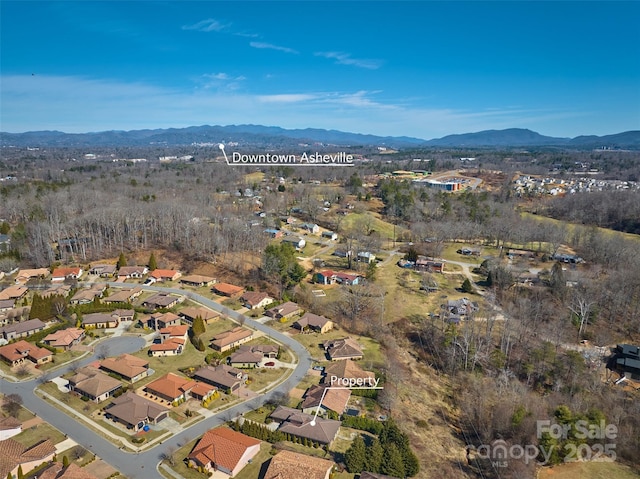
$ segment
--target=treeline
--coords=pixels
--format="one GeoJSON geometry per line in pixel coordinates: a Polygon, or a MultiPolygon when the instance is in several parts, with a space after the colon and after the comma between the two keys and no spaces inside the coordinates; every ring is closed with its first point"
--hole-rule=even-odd
{"type": "Polygon", "coordinates": [[[580,193],[550,200],[546,212],[551,217],[575,223],[579,223],[607,228],[629,233],[640,234],[640,191],[634,190],[611,191],[580,193]]]}

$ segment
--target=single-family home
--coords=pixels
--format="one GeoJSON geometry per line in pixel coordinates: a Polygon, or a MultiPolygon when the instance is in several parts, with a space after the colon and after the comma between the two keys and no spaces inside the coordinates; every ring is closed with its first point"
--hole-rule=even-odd
{"type": "Polygon", "coordinates": [[[74,327],[56,331],[43,338],[42,342],[48,346],[67,351],[77,344],[81,343],[85,336],[85,332],[83,329],[74,327]]]}
{"type": "Polygon", "coordinates": [[[306,240],[302,238],[296,237],[286,237],[281,241],[284,243],[290,244],[297,250],[303,250],[306,245],[306,240]]]}
{"type": "Polygon", "coordinates": [[[156,330],[156,331],[167,327],[180,325],[181,319],[178,315],[172,312],[167,312],[165,313],[155,313],[150,316],[147,320],[146,325],[149,328],[156,330]]]}
{"type": "Polygon", "coordinates": [[[363,358],[363,353],[359,344],[351,338],[343,338],[341,339],[329,340],[324,343],[324,348],[328,356],[332,361],[348,359],[352,359],[355,360],[363,358]]]}
{"type": "Polygon", "coordinates": [[[103,278],[114,277],[117,272],[117,265],[103,264],[98,264],[90,268],[89,274],[99,276],[103,278]]]}
{"type": "Polygon", "coordinates": [[[13,367],[23,363],[28,360],[38,365],[53,361],[53,353],[45,348],[41,348],[33,344],[23,340],[20,340],[0,347],[0,357],[6,362],[13,367]]]}
{"type": "Polygon", "coordinates": [[[72,286],[69,284],[59,283],[53,284],[53,282],[50,286],[40,293],[39,293],[42,298],[46,298],[54,296],[62,296],[66,297],[71,292],[72,286]]]}
{"type": "Polygon", "coordinates": [[[155,309],[166,309],[171,308],[175,306],[184,299],[182,296],[175,296],[170,294],[162,293],[158,293],[143,301],[142,305],[145,307],[155,309]]]}
{"type": "Polygon", "coordinates": [[[129,289],[125,289],[117,290],[113,292],[108,296],[103,298],[101,302],[109,304],[116,303],[130,303],[139,296],[143,293],[143,289],[139,287],[129,289]]]}
{"type": "Polygon", "coordinates": [[[182,276],[181,272],[176,270],[162,269],[156,269],[150,273],[150,276],[156,280],[161,282],[166,281],[174,281],[178,279],[182,276]]]}
{"type": "Polygon", "coordinates": [[[125,321],[133,321],[134,318],[136,313],[135,310],[131,309],[116,309],[112,311],[111,312],[112,317],[117,317],[120,322],[125,321]]]}
{"type": "Polygon", "coordinates": [[[71,299],[70,302],[72,304],[88,304],[93,302],[97,298],[101,298],[106,290],[107,286],[103,284],[96,284],[88,288],[84,288],[77,291],[71,299]]]}
{"type": "Polygon", "coordinates": [[[441,261],[431,260],[423,256],[418,256],[415,262],[415,269],[423,271],[442,273],[444,272],[444,267],[445,263],[441,261]]]}
{"type": "Polygon", "coordinates": [[[349,250],[344,250],[338,249],[333,252],[333,255],[342,258],[347,258],[353,256],[353,252],[349,250]]]}
{"type": "Polygon", "coordinates": [[[236,347],[253,339],[254,333],[253,331],[242,327],[237,327],[218,334],[213,337],[210,344],[213,349],[217,351],[224,352],[236,347]]]}
{"type": "Polygon", "coordinates": [[[209,324],[220,318],[220,314],[209,309],[202,307],[186,307],[179,311],[179,315],[183,322],[187,324],[192,325],[194,320],[199,317],[206,323],[204,324],[209,324]]]}
{"type": "Polygon", "coordinates": [[[129,279],[140,279],[144,277],[149,271],[147,267],[143,266],[124,266],[120,267],[117,274],[118,278],[129,279]]]}
{"type": "Polygon", "coordinates": [[[283,232],[282,230],[274,229],[265,229],[264,232],[265,234],[269,235],[270,238],[279,238],[283,237],[283,232]]]}
{"type": "Polygon", "coordinates": [[[325,285],[334,284],[355,285],[359,284],[361,277],[360,275],[340,272],[335,272],[331,270],[327,270],[316,273],[313,277],[314,282],[325,285]]]}
{"type": "Polygon", "coordinates": [[[228,362],[232,367],[241,368],[252,368],[259,367],[265,358],[268,359],[273,359],[277,357],[280,348],[276,345],[269,345],[261,344],[259,345],[244,345],[239,347],[237,351],[230,356],[228,362]]]}
{"type": "Polygon", "coordinates": [[[105,417],[121,423],[136,432],[142,429],[146,424],[156,424],[169,416],[169,409],[155,402],[140,396],[131,391],[127,391],[126,393],[117,398],[113,399],[110,405],[105,408],[105,417]]]}
{"type": "Polygon", "coordinates": [[[77,279],[81,277],[83,273],[82,267],[58,267],[53,270],[51,282],[62,282],[68,279],[77,279]]]}
{"type": "Polygon", "coordinates": [[[198,287],[209,286],[213,285],[216,281],[216,279],[212,277],[201,275],[194,274],[192,275],[184,276],[180,278],[180,283],[190,286],[198,287]]]}
{"type": "Polygon", "coordinates": [[[324,367],[323,374],[323,382],[330,384],[332,383],[332,378],[341,379],[349,379],[359,381],[363,384],[368,385],[373,385],[376,378],[373,372],[363,370],[355,361],[348,359],[349,360],[337,361],[332,363],[324,367]]]}
{"type": "Polygon", "coordinates": [[[59,462],[52,462],[46,469],[40,470],[36,479],[98,479],[95,475],[91,474],[85,467],[81,467],[72,462],[65,466],[59,462]]]}
{"type": "Polygon", "coordinates": [[[0,300],[0,312],[4,312],[14,308],[15,306],[15,301],[11,299],[7,300],[0,300]]]}
{"type": "Polygon", "coordinates": [[[22,431],[22,422],[11,416],[3,417],[5,416],[0,416],[0,441],[7,439],[21,433],[22,431]]]}
{"type": "Polygon", "coordinates": [[[16,284],[23,285],[27,283],[30,279],[35,278],[39,278],[43,279],[47,277],[50,273],[49,269],[45,268],[39,268],[35,269],[23,269],[19,270],[16,276],[15,281],[16,284]]]}
{"type": "Polygon", "coordinates": [[[303,310],[295,303],[289,301],[268,309],[270,310],[265,311],[265,315],[274,319],[289,319],[294,316],[300,314],[303,310]]]}
{"type": "Polygon", "coordinates": [[[264,478],[265,479],[300,479],[300,471],[303,470],[305,479],[329,479],[335,464],[334,462],[324,459],[286,450],[282,450],[270,459],[264,478]]]}
{"type": "Polygon", "coordinates": [[[303,332],[318,332],[323,334],[333,329],[334,323],[326,317],[307,312],[303,316],[293,323],[293,326],[303,332]]]}
{"type": "Polygon", "coordinates": [[[100,362],[100,368],[110,373],[114,373],[126,380],[133,383],[148,376],[150,372],[149,367],[149,362],[143,359],[127,354],[121,354],[119,356],[105,359],[100,362]]]}
{"type": "Polygon", "coordinates": [[[375,262],[376,258],[374,254],[370,252],[359,252],[357,255],[356,260],[362,262],[368,263],[372,263],[375,262]]]}
{"type": "Polygon", "coordinates": [[[330,410],[338,414],[342,414],[346,408],[349,399],[352,392],[348,389],[331,388],[327,383],[321,385],[314,385],[308,388],[303,397],[303,401],[300,407],[304,413],[311,414],[315,414],[317,410],[319,414],[325,416],[330,410]]]}
{"type": "Polygon", "coordinates": [[[119,318],[109,313],[89,313],[82,316],[82,327],[86,329],[103,328],[113,328],[117,327],[119,322],[119,318]]]}
{"type": "Polygon", "coordinates": [[[240,297],[244,291],[244,288],[234,285],[227,283],[218,283],[212,286],[212,292],[218,295],[223,296],[234,298],[240,297]]]}
{"type": "Polygon", "coordinates": [[[20,322],[15,322],[0,328],[0,337],[2,337],[8,341],[18,338],[27,337],[44,330],[47,325],[38,318],[20,322]]]}
{"type": "Polygon", "coordinates": [[[330,445],[337,435],[341,425],[340,421],[326,419],[312,415],[306,414],[299,410],[283,406],[278,406],[269,417],[275,422],[280,423],[278,430],[304,440],[305,439],[324,445],[330,445]]]}
{"type": "Polygon", "coordinates": [[[203,467],[209,473],[219,471],[233,477],[237,475],[260,451],[261,441],[225,427],[219,427],[207,431],[198,442],[188,456],[189,463],[194,467],[203,467]]]}
{"type": "Polygon", "coordinates": [[[56,449],[53,443],[48,439],[41,440],[32,446],[25,446],[12,438],[0,441],[0,476],[4,478],[10,476],[16,478],[20,469],[23,474],[27,474],[40,464],[51,461],[56,453],[56,449]]]}
{"type": "Polygon", "coordinates": [[[251,291],[247,291],[242,295],[241,300],[245,307],[252,310],[262,308],[274,302],[274,299],[270,297],[267,293],[261,292],[251,291]]]}
{"type": "Polygon", "coordinates": [[[235,392],[246,382],[247,377],[243,371],[227,365],[222,364],[217,366],[206,366],[201,368],[194,373],[194,379],[201,381],[214,386],[224,391],[235,392]]]}
{"type": "Polygon", "coordinates": [[[177,325],[175,326],[169,326],[159,330],[160,335],[159,342],[152,344],[149,348],[149,355],[154,356],[170,356],[182,354],[184,350],[187,341],[189,326],[187,325],[177,325]]]}
{"type": "Polygon", "coordinates": [[[189,393],[195,384],[194,380],[169,372],[163,376],[147,384],[144,389],[145,393],[149,394],[163,400],[173,403],[179,401],[186,401],[190,397],[189,393]]]}
{"type": "Polygon", "coordinates": [[[89,367],[85,367],[77,370],[77,372],[70,378],[68,383],[69,389],[81,395],[96,403],[102,402],[112,396],[118,390],[122,388],[122,383],[118,380],[96,369],[89,367]]]}
{"type": "Polygon", "coordinates": [[[477,302],[472,302],[467,297],[456,300],[448,300],[447,303],[441,306],[445,311],[446,314],[451,315],[456,315],[465,318],[467,318],[479,310],[479,306],[477,302]]]}
{"type": "Polygon", "coordinates": [[[315,234],[319,233],[320,229],[318,225],[316,224],[306,223],[304,223],[299,226],[303,229],[313,234],[315,234]]]}
{"type": "Polygon", "coordinates": [[[324,238],[334,241],[338,239],[338,234],[332,231],[323,231],[321,235],[324,238]]]}
{"type": "Polygon", "coordinates": [[[25,286],[13,285],[6,288],[0,292],[0,300],[10,300],[17,301],[25,297],[29,289],[25,286]]]}

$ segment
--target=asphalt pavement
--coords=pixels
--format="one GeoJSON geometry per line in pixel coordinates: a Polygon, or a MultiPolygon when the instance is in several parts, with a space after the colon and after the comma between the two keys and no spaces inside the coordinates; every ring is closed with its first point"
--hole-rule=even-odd
{"type": "MultiPolygon", "coordinates": [[[[131,453],[123,451],[83,424],[71,418],[35,394],[34,389],[44,379],[40,378],[15,383],[0,378],[0,389],[3,394],[17,393],[21,396],[25,407],[112,466],[129,479],[149,479],[164,478],[157,468],[164,455],[177,449],[203,434],[208,430],[223,424],[229,420],[259,407],[282,393],[287,393],[303,379],[312,364],[312,360],[307,350],[299,343],[290,337],[263,324],[257,322],[216,302],[195,293],[175,288],[166,288],[158,286],[142,286],[145,290],[179,294],[184,296],[242,323],[246,326],[263,332],[271,338],[289,347],[298,359],[296,367],[286,381],[264,394],[234,406],[203,420],[149,449],[139,453],[131,453]]],[[[56,370],[50,374],[61,375],[79,366],[85,365],[104,355],[113,356],[137,351],[144,347],[144,338],[132,336],[121,336],[103,341],[97,345],[94,354],[56,370]]],[[[111,286],[120,288],[128,286],[121,283],[107,283],[111,286]]]]}

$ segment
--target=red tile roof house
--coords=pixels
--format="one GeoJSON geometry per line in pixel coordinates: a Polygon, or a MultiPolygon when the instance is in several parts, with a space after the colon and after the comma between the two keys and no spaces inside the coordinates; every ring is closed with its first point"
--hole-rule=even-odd
{"type": "Polygon", "coordinates": [[[244,293],[241,298],[241,300],[245,307],[251,310],[256,309],[262,308],[274,302],[274,299],[270,297],[267,293],[261,292],[256,292],[250,291],[244,293]]]}
{"type": "Polygon", "coordinates": [[[114,358],[107,358],[101,361],[100,368],[108,372],[111,372],[117,374],[129,382],[133,383],[146,377],[149,375],[149,362],[143,359],[127,354],[123,354],[114,358]]]}
{"type": "Polygon", "coordinates": [[[302,309],[295,303],[289,301],[276,306],[269,309],[270,310],[265,311],[265,315],[279,320],[285,318],[283,319],[288,319],[302,312],[302,309]]]}
{"type": "Polygon", "coordinates": [[[212,292],[219,295],[233,298],[240,297],[245,290],[241,287],[226,283],[217,283],[211,288],[212,292]]]}
{"type": "Polygon", "coordinates": [[[332,270],[324,270],[326,271],[319,272],[314,275],[314,282],[325,285],[334,284],[354,285],[359,284],[361,276],[359,275],[330,271],[332,270]]]}
{"type": "Polygon", "coordinates": [[[159,341],[161,342],[152,344],[149,348],[149,355],[154,356],[171,356],[181,354],[184,350],[188,335],[189,325],[176,325],[163,328],[159,331],[160,335],[159,341]]]}
{"type": "Polygon", "coordinates": [[[295,452],[283,450],[271,458],[263,479],[300,479],[300,471],[304,469],[304,479],[329,479],[335,463],[328,460],[310,456],[295,452]]]}
{"type": "Polygon", "coordinates": [[[150,276],[160,282],[165,281],[174,281],[178,279],[182,276],[181,272],[176,270],[160,269],[156,269],[150,273],[150,276]]]}
{"type": "Polygon", "coordinates": [[[102,402],[112,396],[118,390],[122,388],[122,383],[118,380],[100,371],[90,367],[86,367],[78,370],[76,374],[69,379],[69,389],[87,398],[96,403],[102,402]]]}
{"type": "Polygon", "coordinates": [[[322,334],[332,330],[334,325],[333,322],[326,317],[307,312],[293,324],[293,326],[303,332],[318,332],[322,334]]]}
{"type": "Polygon", "coordinates": [[[225,427],[219,427],[206,432],[188,456],[190,465],[197,467],[202,466],[207,471],[220,471],[234,477],[259,453],[261,441],[225,427]]]}
{"type": "Polygon", "coordinates": [[[51,461],[56,453],[55,447],[49,439],[43,440],[29,447],[26,447],[14,439],[10,438],[0,442],[0,477],[6,478],[9,474],[16,478],[20,467],[24,475],[26,474],[44,462],[51,461]]]}
{"type": "Polygon", "coordinates": [[[46,336],[42,341],[45,345],[66,351],[78,344],[85,338],[85,331],[80,328],[68,328],[63,330],[59,330],[46,336]]]}
{"type": "Polygon", "coordinates": [[[0,347],[0,357],[2,359],[13,367],[21,364],[25,362],[25,360],[29,360],[37,365],[38,365],[53,361],[53,353],[46,349],[37,347],[33,344],[23,340],[21,340],[16,342],[0,347]]]}
{"type": "Polygon", "coordinates": [[[6,417],[0,417],[0,441],[7,439],[16,435],[22,432],[22,423],[16,419],[10,416],[6,417]]]}
{"type": "Polygon", "coordinates": [[[215,350],[222,352],[224,352],[236,347],[253,339],[254,331],[241,327],[237,327],[216,335],[211,339],[211,347],[215,350]]]}
{"type": "Polygon", "coordinates": [[[44,330],[47,325],[39,319],[32,319],[26,321],[14,323],[0,328],[0,336],[9,341],[18,338],[27,337],[31,335],[44,330]]]}
{"type": "Polygon", "coordinates": [[[191,389],[196,385],[196,381],[189,378],[183,377],[173,373],[168,373],[163,376],[147,384],[144,389],[145,393],[166,401],[171,404],[189,399],[191,389]]]}
{"type": "Polygon", "coordinates": [[[77,279],[81,277],[83,273],[82,267],[61,267],[53,270],[51,282],[62,282],[68,279],[77,279]]]}
{"type": "Polygon", "coordinates": [[[341,339],[332,340],[324,342],[324,347],[327,354],[332,361],[348,359],[363,359],[363,353],[358,343],[350,338],[343,338],[341,339]]]}
{"type": "Polygon", "coordinates": [[[144,398],[131,391],[128,391],[120,397],[113,399],[110,405],[105,408],[105,415],[107,418],[123,424],[128,428],[136,432],[140,430],[147,424],[156,424],[169,416],[169,409],[153,401],[144,398]]]}

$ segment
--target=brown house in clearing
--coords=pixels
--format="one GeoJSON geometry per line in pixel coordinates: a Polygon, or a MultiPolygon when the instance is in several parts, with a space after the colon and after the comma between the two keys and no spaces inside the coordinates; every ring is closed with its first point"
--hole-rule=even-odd
{"type": "Polygon", "coordinates": [[[323,334],[333,329],[333,322],[326,317],[313,314],[314,313],[307,312],[293,324],[293,326],[303,332],[317,332],[323,334]]]}
{"type": "Polygon", "coordinates": [[[294,316],[300,314],[303,310],[295,303],[289,301],[276,306],[269,309],[265,311],[265,315],[274,319],[289,319],[294,316]]]}
{"type": "Polygon", "coordinates": [[[152,296],[145,300],[142,304],[145,307],[156,309],[171,308],[176,305],[182,300],[182,296],[175,296],[168,294],[163,293],[159,293],[152,296]]]}
{"type": "Polygon", "coordinates": [[[347,405],[349,399],[351,395],[351,391],[347,389],[335,389],[331,388],[326,384],[321,385],[316,385],[312,386],[305,392],[304,399],[300,407],[304,413],[310,414],[314,414],[320,406],[320,415],[326,415],[328,411],[333,411],[339,414],[343,413],[347,405]]]}
{"type": "Polygon", "coordinates": [[[119,422],[136,432],[143,428],[147,424],[156,424],[169,416],[169,409],[161,405],[137,395],[133,391],[128,391],[118,398],[114,398],[111,404],[105,408],[105,416],[109,419],[119,422]]]}
{"type": "Polygon", "coordinates": [[[221,296],[224,296],[232,298],[236,298],[241,296],[244,291],[244,288],[230,284],[226,283],[216,283],[212,288],[212,292],[221,296]]]}
{"type": "Polygon", "coordinates": [[[269,417],[280,424],[278,430],[284,433],[287,433],[302,439],[306,438],[324,445],[329,445],[337,436],[341,423],[337,421],[319,417],[315,418],[315,425],[310,424],[314,419],[313,415],[306,414],[297,409],[282,406],[278,406],[269,417]]]}
{"type": "Polygon", "coordinates": [[[241,300],[246,308],[253,310],[261,308],[266,306],[274,302],[274,299],[270,297],[267,293],[261,292],[252,291],[248,291],[242,295],[241,300]]]}
{"type": "Polygon", "coordinates": [[[271,458],[265,474],[264,479],[300,479],[300,471],[304,469],[304,479],[329,479],[330,475],[335,464],[334,462],[316,457],[309,456],[299,453],[286,450],[283,450],[271,458]]]}
{"type": "Polygon", "coordinates": [[[331,340],[324,342],[324,347],[327,354],[332,361],[348,359],[363,359],[363,353],[359,344],[351,338],[343,338],[341,339],[331,340]]]}
{"type": "Polygon", "coordinates": [[[183,309],[179,313],[179,315],[186,324],[192,325],[194,320],[198,317],[204,320],[205,324],[209,324],[213,322],[219,318],[220,314],[218,313],[203,307],[188,307],[183,309]]]}
{"type": "Polygon", "coordinates": [[[194,274],[194,275],[183,276],[180,280],[180,283],[190,286],[199,287],[210,286],[216,282],[215,278],[201,275],[194,274]]]}
{"type": "Polygon", "coordinates": [[[148,376],[149,372],[149,362],[143,359],[127,354],[123,354],[114,358],[107,358],[101,361],[100,368],[108,372],[112,372],[120,376],[129,382],[133,383],[148,376]]]}
{"type": "Polygon", "coordinates": [[[220,365],[215,367],[211,366],[204,367],[196,371],[194,375],[194,379],[201,381],[214,386],[224,391],[237,391],[246,380],[244,373],[240,370],[230,366],[224,365],[220,365]]]}

